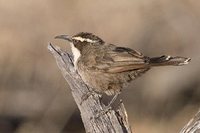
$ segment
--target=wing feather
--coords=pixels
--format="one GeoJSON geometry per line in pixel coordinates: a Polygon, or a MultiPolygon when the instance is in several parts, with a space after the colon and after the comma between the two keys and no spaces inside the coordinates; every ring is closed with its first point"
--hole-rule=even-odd
{"type": "Polygon", "coordinates": [[[117,47],[113,45],[108,45],[108,47],[104,49],[108,52],[102,52],[105,54],[102,56],[97,56],[96,61],[97,65],[95,65],[96,68],[103,71],[111,73],[118,73],[133,70],[138,69],[142,69],[148,66],[148,58],[144,56],[140,53],[136,51],[129,48],[119,47],[117,47]]]}

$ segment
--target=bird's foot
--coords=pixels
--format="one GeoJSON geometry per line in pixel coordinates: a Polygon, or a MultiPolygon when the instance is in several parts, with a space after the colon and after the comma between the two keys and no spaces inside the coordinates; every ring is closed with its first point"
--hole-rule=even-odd
{"type": "MultiPolygon", "coordinates": [[[[94,118],[92,119],[96,119],[103,115],[107,114],[109,111],[113,110],[112,106],[110,105],[106,105],[108,106],[104,106],[103,110],[98,111],[96,115],[90,119],[94,118]]],[[[121,98],[120,101],[117,105],[118,106],[120,106],[122,103],[123,102],[121,98]]]]}
{"type": "Polygon", "coordinates": [[[94,119],[96,119],[103,115],[107,114],[112,108],[111,106],[107,106],[102,110],[98,111],[96,115],[95,114],[94,119]]]}
{"type": "Polygon", "coordinates": [[[89,91],[81,97],[81,100],[80,105],[83,105],[81,104],[91,96],[99,95],[97,96],[101,97],[102,96],[94,91],[89,91]]]}

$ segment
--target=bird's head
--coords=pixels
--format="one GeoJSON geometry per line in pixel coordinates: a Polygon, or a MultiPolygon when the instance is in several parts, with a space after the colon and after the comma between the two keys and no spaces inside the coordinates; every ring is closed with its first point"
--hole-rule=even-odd
{"type": "Polygon", "coordinates": [[[73,36],[65,35],[59,35],[54,38],[59,39],[63,39],[69,41],[71,44],[72,45],[81,51],[84,46],[87,45],[100,45],[104,44],[104,41],[102,39],[95,35],[91,33],[83,32],[81,32],[73,36]]]}
{"type": "Polygon", "coordinates": [[[84,50],[84,48],[88,47],[86,46],[99,45],[103,45],[104,43],[104,41],[102,39],[95,35],[91,33],[83,32],[81,32],[73,36],[65,35],[59,35],[54,38],[59,39],[63,39],[69,41],[71,45],[72,52],[74,56],[74,58],[75,64],[76,62],[81,55],[84,50]]]}

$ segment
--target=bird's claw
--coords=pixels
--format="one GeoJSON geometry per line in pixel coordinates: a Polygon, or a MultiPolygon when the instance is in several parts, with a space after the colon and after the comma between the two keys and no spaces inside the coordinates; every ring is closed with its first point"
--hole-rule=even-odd
{"type": "Polygon", "coordinates": [[[86,94],[82,95],[80,105],[83,105],[81,104],[91,96],[99,95],[100,99],[101,97],[102,96],[93,91],[88,91],[86,94]]]}
{"type": "Polygon", "coordinates": [[[111,106],[106,106],[102,111],[101,109],[98,113],[97,111],[97,114],[92,118],[97,119],[101,116],[106,114],[107,113],[112,109],[111,106]]]}

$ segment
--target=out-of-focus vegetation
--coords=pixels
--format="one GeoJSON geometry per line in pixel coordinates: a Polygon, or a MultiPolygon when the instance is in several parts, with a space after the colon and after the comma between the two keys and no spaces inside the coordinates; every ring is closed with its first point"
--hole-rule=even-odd
{"type": "Polygon", "coordinates": [[[149,56],[155,56],[164,54],[175,55],[180,55],[193,58],[189,65],[181,67],[165,67],[153,69],[131,84],[127,89],[123,91],[122,98],[128,111],[129,119],[134,131],[140,133],[174,133],[178,132],[197,110],[200,104],[200,46],[200,2],[195,0],[136,0],[124,1],[120,0],[112,1],[103,0],[99,1],[87,0],[58,0],[22,0],[18,1],[4,0],[0,0],[0,132],[5,133],[56,133],[60,132],[67,133],[75,133],[84,132],[79,113],[74,102],[69,88],[57,67],[54,59],[47,50],[47,43],[51,42],[60,46],[70,52],[69,46],[66,42],[53,39],[55,35],[62,34],[67,34],[72,35],[78,32],[83,31],[91,32],[98,35],[108,42],[136,49],[149,56]]]}

